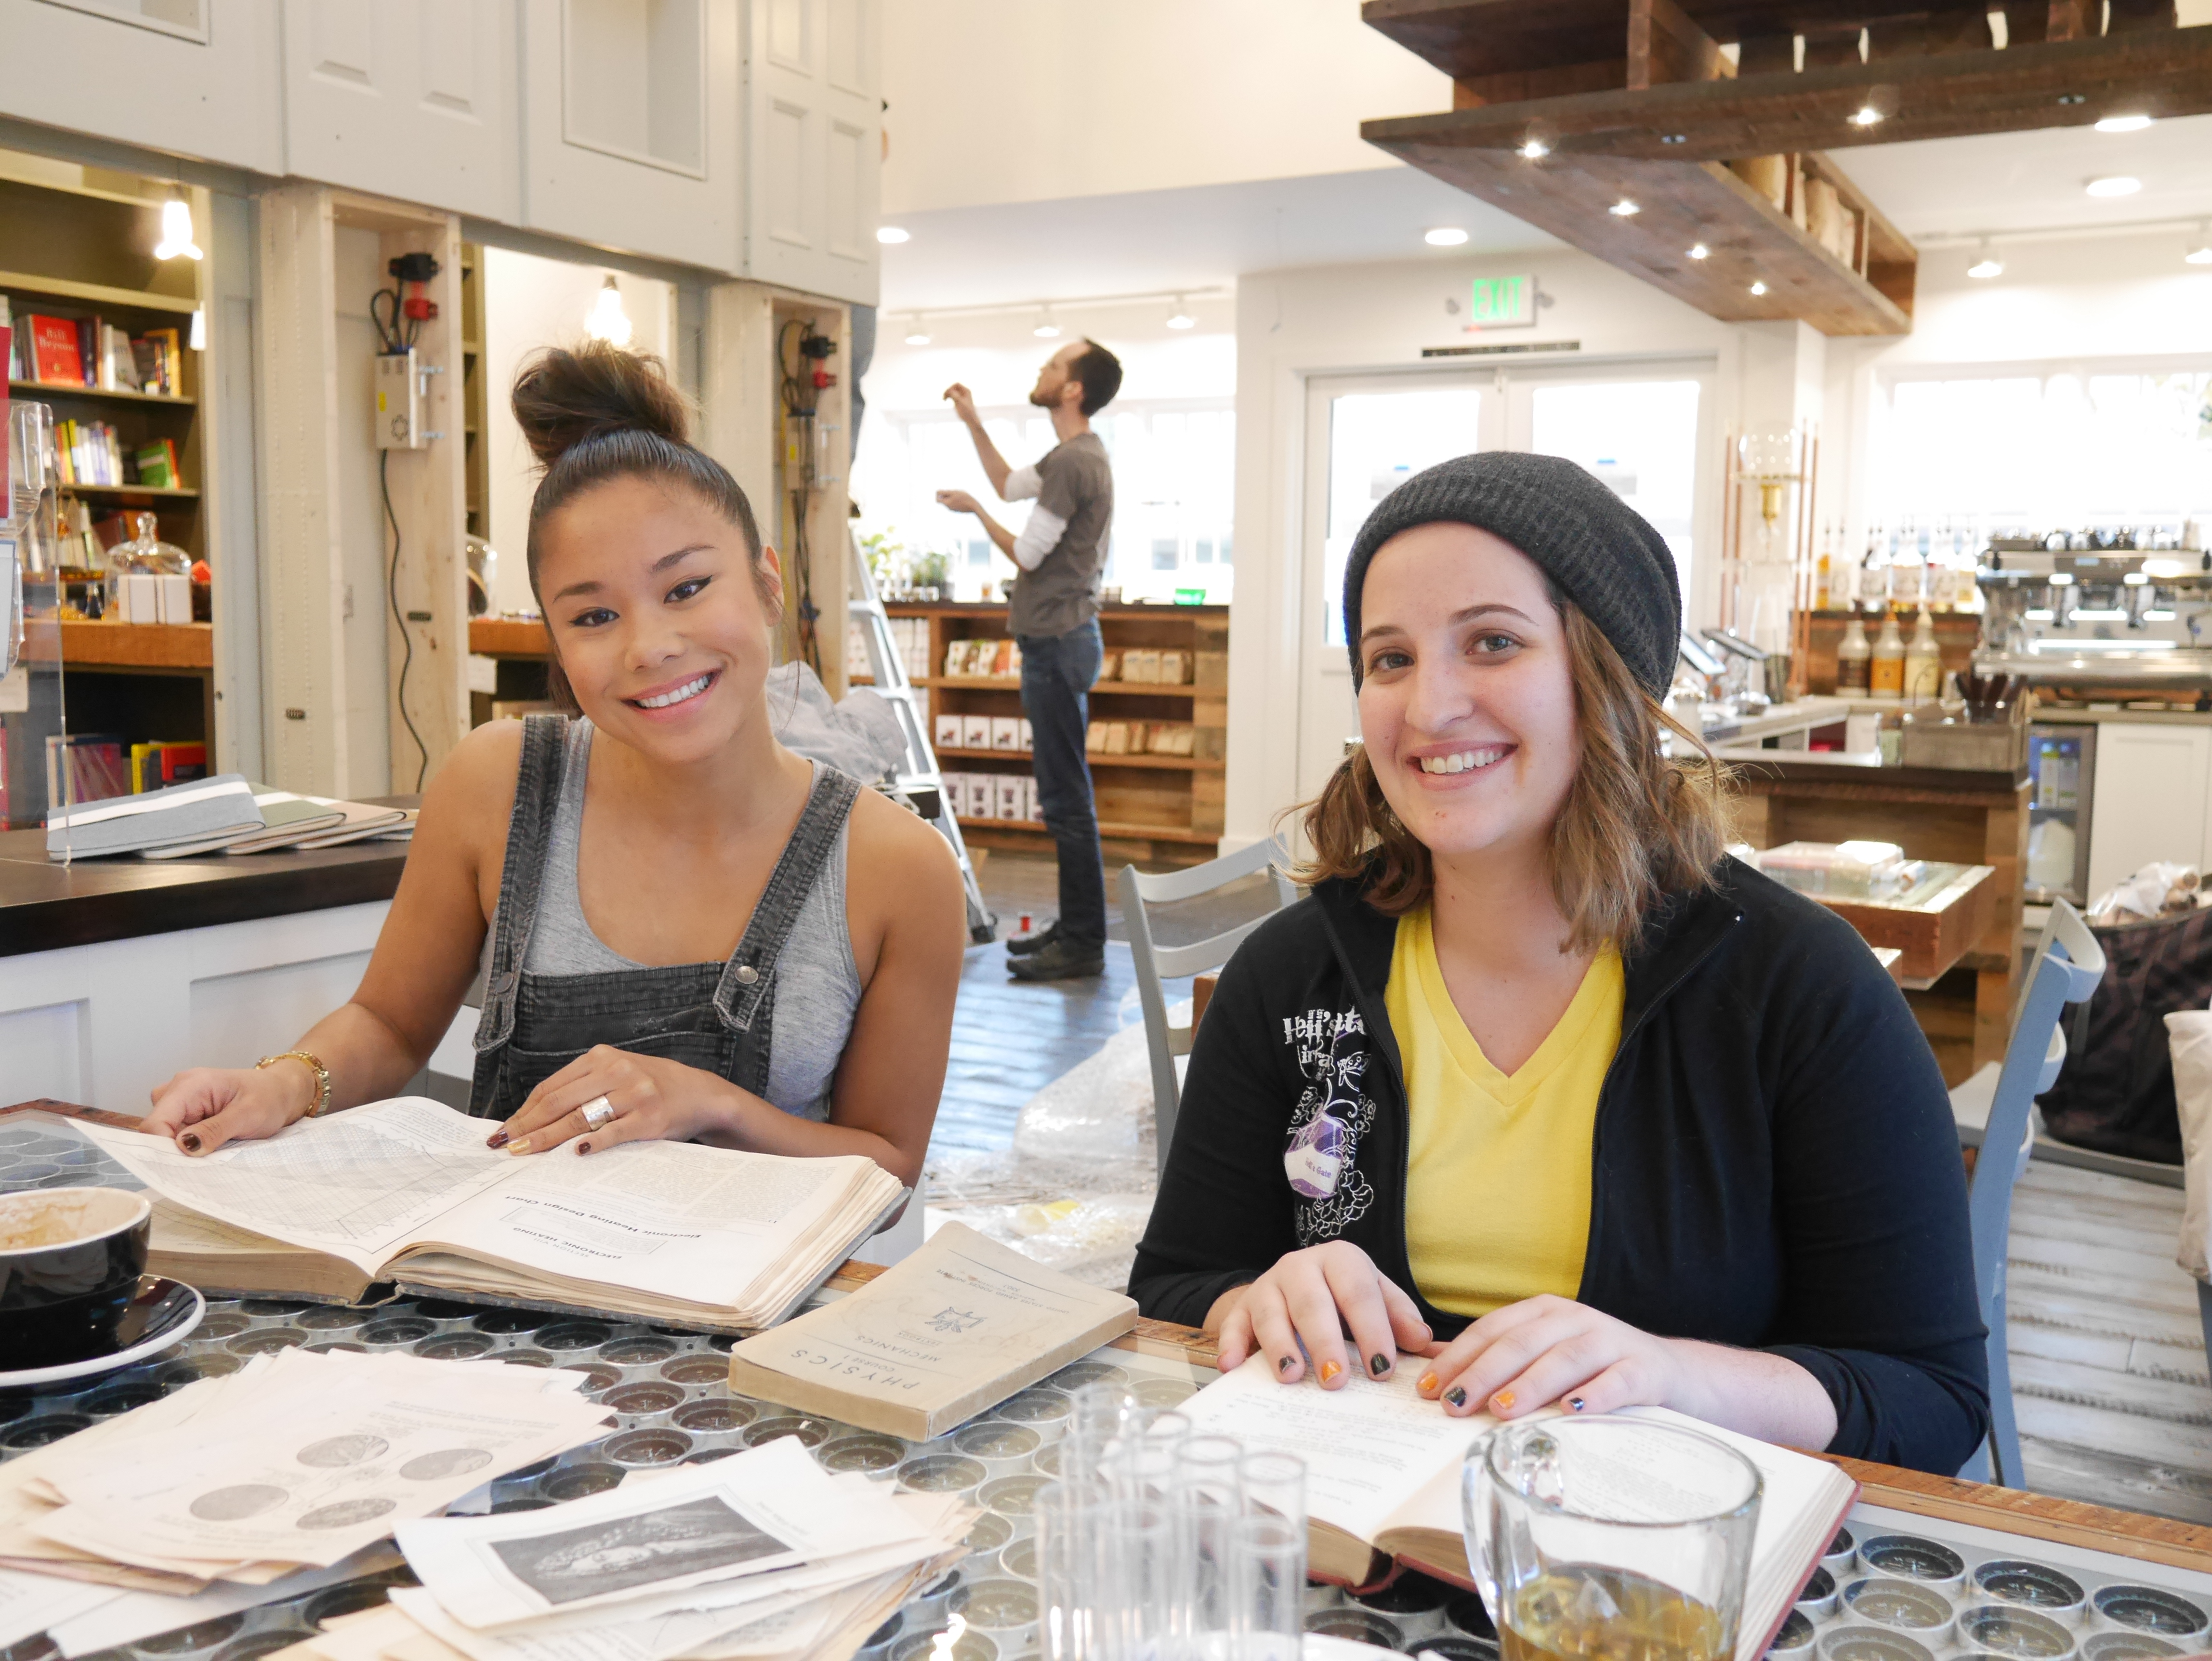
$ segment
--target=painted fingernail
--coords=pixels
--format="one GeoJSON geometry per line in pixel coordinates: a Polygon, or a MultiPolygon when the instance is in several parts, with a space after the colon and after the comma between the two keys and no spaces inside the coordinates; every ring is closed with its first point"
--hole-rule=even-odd
{"type": "Polygon", "coordinates": [[[577,1154],[580,1156],[588,1153],[591,1150],[591,1144],[587,1141],[580,1142],[576,1149],[577,1154]]]}
{"type": "Polygon", "coordinates": [[[504,1129],[495,1133],[488,1138],[486,1145],[489,1147],[495,1148],[507,1145],[509,1140],[508,1134],[504,1129]]]}
{"type": "Polygon", "coordinates": [[[1444,1393],[1443,1400],[1454,1408],[1462,1408],[1466,1405],[1467,1396],[1464,1388],[1456,1385],[1444,1393]]]}
{"type": "Polygon", "coordinates": [[[1439,1381],[1436,1372],[1432,1370],[1424,1372],[1418,1383],[1417,1389],[1423,1393],[1426,1393],[1435,1389],[1439,1381]]]}
{"type": "Polygon", "coordinates": [[[1325,1386],[1334,1383],[1344,1370],[1340,1365],[1333,1361],[1324,1361],[1320,1367],[1321,1380],[1325,1386]]]}
{"type": "Polygon", "coordinates": [[[200,1151],[201,1146],[200,1139],[193,1133],[186,1132],[180,1135],[178,1139],[179,1144],[187,1153],[195,1153],[200,1151]]]}
{"type": "Polygon", "coordinates": [[[1566,1404],[1571,1411],[1578,1413],[1583,1411],[1585,1407],[1584,1399],[1579,1396],[1571,1396],[1567,1399],[1566,1404]]]}
{"type": "Polygon", "coordinates": [[[1376,1353],[1370,1357],[1369,1364],[1370,1373],[1376,1377],[1381,1377],[1389,1372],[1392,1365],[1390,1358],[1381,1353],[1376,1353]]]}
{"type": "Polygon", "coordinates": [[[1296,1363],[1294,1357],[1285,1355],[1278,1361],[1279,1372],[1287,1374],[1292,1370],[1296,1363]]]}
{"type": "Polygon", "coordinates": [[[1511,1390],[1502,1390],[1496,1393],[1492,1398],[1492,1405],[1498,1411],[1502,1412],[1510,1411],[1514,1405],[1516,1398],[1511,1390]]]}
{"type": "Polygon", "coordinates": [[[515,1155],[525,1154],[531,1151],[532,1142],[527,1137],[512,1141],[507,1146],[509,1153],[515,1155]]]}

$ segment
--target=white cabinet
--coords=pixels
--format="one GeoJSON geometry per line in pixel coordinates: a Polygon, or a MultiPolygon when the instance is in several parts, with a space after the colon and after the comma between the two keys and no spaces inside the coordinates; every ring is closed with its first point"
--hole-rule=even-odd
{"type": "Polygon", "coordinates": [[[507,223],[521,218],[520,123],[515,0],[285,0],[283,16],[288,172],[340,186],[507,223]]]}
{"type": "Polygon", "coordinates": [[[278,33],[268,0],[0,0],[0,112],[32,121],[271,173],[284,172],[278,33]]]}
{"type": "Polygon", "coordinates": [[[879,265],[875,244],[881,156],[878,0],[751,0],[745,63],[747,103],[745,223],[745,272],[756,279],[871,306],[878,298],[879,265]]]}
{"type": "Polygon", "coordinates": [[[523,222],[532,228],[596,245],[723,271],[738,270],[740,257],[741,0],[522,0],[523,222]]]}
{"type": "Polygon", "coordinates": [[[2103,722],[2098,727],[2087,897],[2091,899],[2153,861],[2204,865],[2212,846],[2208,843],[2208,789],[2212,788],[2212,726],[2158,723],[2103,722]]]}

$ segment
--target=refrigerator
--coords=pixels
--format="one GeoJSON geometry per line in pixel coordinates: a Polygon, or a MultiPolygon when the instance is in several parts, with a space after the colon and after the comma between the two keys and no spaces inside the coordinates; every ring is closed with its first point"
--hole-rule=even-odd
{"type": "Polygon", "coordinates": [[[2097,729],[2094,724],[2053,722],[2033,722],[2029,733],[2030,826],[2023,888],[2028,904],[2045,904],[2063,897],[2077,907],[2087,907],[2091,847],[2090,806],[2094,787],[2097,729]]]}

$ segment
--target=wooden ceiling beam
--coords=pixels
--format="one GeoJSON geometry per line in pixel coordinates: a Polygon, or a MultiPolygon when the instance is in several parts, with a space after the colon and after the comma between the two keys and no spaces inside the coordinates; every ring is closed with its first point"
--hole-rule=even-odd
{"type": "MultiPolygon", "coordinates": [[[[1698,161],[2091,124],[2109,115],[2136,114],[2165,118],[2212,113],[2212,24],[2188,27],[1761,75],[1698,82],[1676,82],[1362,124],[1364,137],[1388,149],[1516,151],[1533,137],[1555,154],[1698,161]],[[1869,106],[1883,113],[1879,125],[1858,125],[1852,116],[1869,106]]],[[[1580,0],[1544,0],[1565,7],[1580,0]]]]}

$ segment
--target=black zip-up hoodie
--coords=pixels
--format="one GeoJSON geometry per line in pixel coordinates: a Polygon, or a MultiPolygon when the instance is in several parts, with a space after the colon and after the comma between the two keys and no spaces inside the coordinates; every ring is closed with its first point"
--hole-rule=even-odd
{"type": "MultiPolygon", "coordinates": [[[[1989,1425],[1985,1329],[1978,1314],[1961,1160],[1943,1080],[1904,999],[1848,923],[1732,859],[1711,891],[1666,900],[1626,955],[1622,1032],[1595,1116],[1590,1226],[1578,1300],[1650,1333],[1765,1350],[1802,1365],[1831,1394],[1839,1425],[1830,1451],[1948,1475],[1973,1454],[1989,1425]]],[[[1360,885],[1332,880],[1256,929],[1229,962],[1196,1036],[1170,1157],[1129,1287],[1145,1316],[1198,1324],[1224,1291],[1252,1281],[1286,1252],[1336,1238],[1359,1245],[1443,1336],[1468,1324],[1423,1299],[1408,1266],[1404,1219],[1408,1138],[1402,1067],[1383,1001],[1396,925],[1358,897],[1360,885]],[[1350,1147],[1333,1194],[1307,1200],[1291,1189],[1283,1164],[1287,1141],[1334,1097],[1350,1147]]]]}

